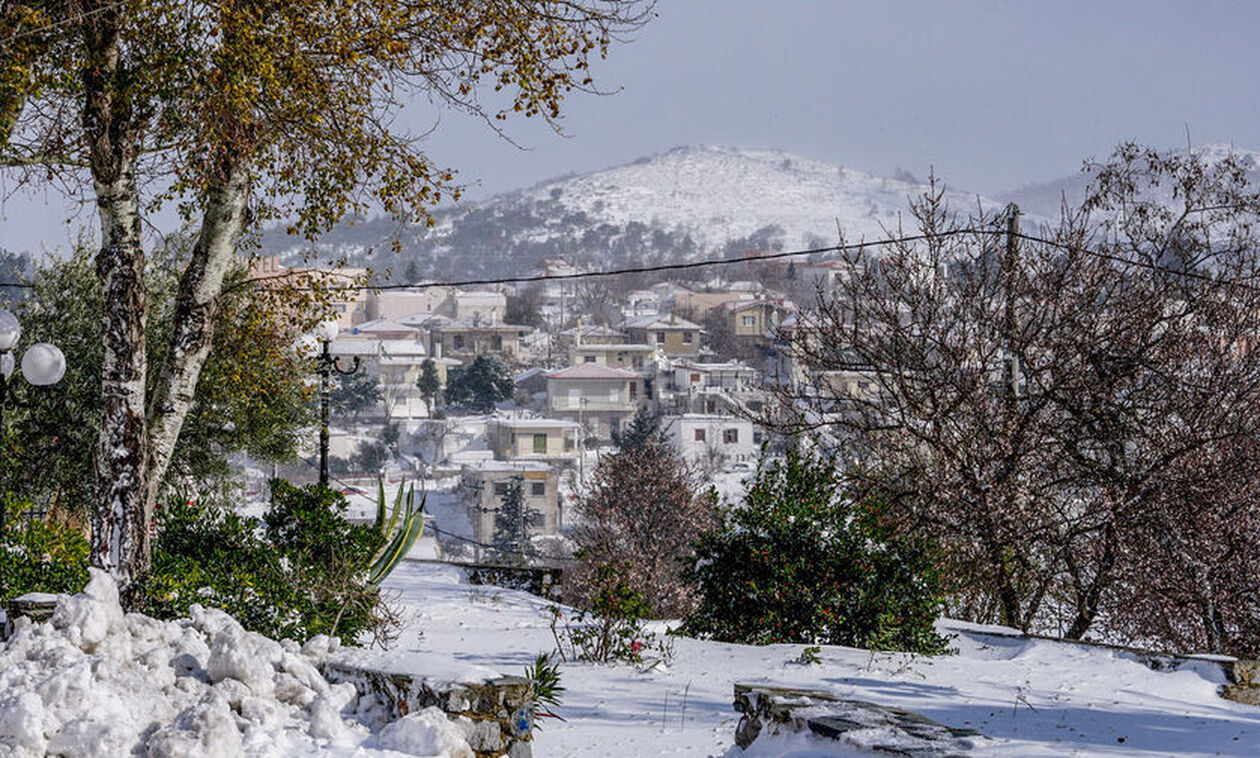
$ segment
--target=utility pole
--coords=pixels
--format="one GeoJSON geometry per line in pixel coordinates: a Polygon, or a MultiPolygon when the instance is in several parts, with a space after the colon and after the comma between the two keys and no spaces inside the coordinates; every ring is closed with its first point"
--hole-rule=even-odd
{"type": "Polygon", "coordinates": [[[1012,419],[1019,397],[1019,386],[1021,375],[1019,360],[1013,349],[1013,344],[1018,327],[1016,286],[1017,282],[1019,222],[1020,208],[1012,202],[1007,207],[1008,216],[1005,254],[1002,267],[1004,280],[1005,299],[1003,325],[1003,338],[1005,343],[1007,379],[1007,395],[1012,419]]]}
{"type": "Polygon", "coordinates": [[[518,474],[515,478],[515,482],[519,492],[518,511],[519,530],[518,535],[518,554],[521,565],[525,565],[525,553],[526,555],[525,543],[527,536],[525,493],[523,485],[524,480],[522,475],[518,474]]]}

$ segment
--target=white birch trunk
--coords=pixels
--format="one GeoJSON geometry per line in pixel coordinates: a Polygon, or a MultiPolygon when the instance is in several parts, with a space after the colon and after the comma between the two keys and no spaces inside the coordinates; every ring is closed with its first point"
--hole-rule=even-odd
{"type": "MultiPolygon", "coordinates": [[[[147,524],[154,516],[158,496],[184,420],[193,403],[198,379],[212,345],[215,319],[225,275],[234,257],[236,243],[244,226],[249,189],[248,172],[241,161],[225,169],[225,178],[208,193],[201,227],[188,264],[181,278],[170,341],[148,411],[148,458],[145,478],[144,519],[147,524]]],[[[151,552],[146,531],[139,556],[141,570],[148,570],[151,552]]]]}
{"type": "Polygon", "coordinates": [[[95,262],[103,296],[102,327],[103,352],[100,425],[94,463],[98,499],[92,514],[92,564],[111,572],[124,587],[130,584],[135,553],[141,542],[146,449],[145,387],[146,369],[145,329],[147,302],[143,278],[144,258],[141,236],[141,214],[134,164],[138,142],[133,104],[124,96],[125,78],[120,72],[118,35],[124,10],[117,6],[99,6],[96,17],[82,28],[88,64],[84,70],[84,101],[83,122],[102,233],[102,245],[95,262]]]}

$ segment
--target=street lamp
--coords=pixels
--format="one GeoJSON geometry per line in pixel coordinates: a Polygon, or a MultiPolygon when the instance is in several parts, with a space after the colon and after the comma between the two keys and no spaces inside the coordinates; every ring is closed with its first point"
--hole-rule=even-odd
{"type": "MultiPolygon", "coordinates": [[[[0,307],[0,444],[4,436],[4,409],[15,407],[16,403],[9,390],[10,380],[15,372],[16,362],[14,351],[21,336],[21,326],[15,315],[0,307]]],[[[56,384],[63,377],[66,367],[64,355],[54,344],[41,342],[30,346],[22,356],[20,366],[21,374],[29,384],[36,386],[50,386],[56,384]]],[[[0,501],[0,525],[4,524],[6,517],[4,505],[0,501]]],[[[6,470],[0,461],[0,473],[6,470]]]]}
{"type": "Polygon", "coordinates": [[[320,377],[320,436],[319,483],[326,487],[329,480],[328,456],[329,452],[329,423],[331,388],[329,379],[333,373],[344,376],[356,373],[360,367],[360,360],[358,356],[354,356],[352,366],[348,369],[342,369],[338,363],[339,359],[331,355],[330,344],[338,335],[339,326],[336,320],[330,320],[320,325],[315,333],[321,344],[321,352],[316,358],[316,371],[320,377]]]}

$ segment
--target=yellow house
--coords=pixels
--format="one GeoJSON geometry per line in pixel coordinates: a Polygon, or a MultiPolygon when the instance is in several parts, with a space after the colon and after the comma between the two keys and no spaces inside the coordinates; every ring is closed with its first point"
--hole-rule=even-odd
{"type": "Polygon", "coordinates": [[[574,365],[590,363],[628,370],[642,370],[656,352],[656,347],[645,344],[592,344],[582,343],[571,348],[570,363],[574,365]]]}
{"type": "Polygon", "coordinates": [[[563,419],[537,418],[496,418],[487,425],[487,440],[496,458],[500,460],[575,460],[577,455],[579,426],[577,422],[563,419]]]}
{"type": "Polygon", "coordinates": [[[668,356],[696,356],[700,353],[702,329],[699,325],[670,314],[665,316],[654,315],[631,319],[623,322],[620,328],[628,335],[632,343],[644,344],[660,348],[668,356]]]}
{"type": "MultiPolygon", "coordinates": [[[[537,512],[538,520],[526,529],[531,536],[556,535],[561,519],[558,487],[559,479],[556,470],[542,462],[530,462],[484,461],[462,468],[459,492],[472,524],[472,540],[482,546],[492,543],[495,530],[495,518],[514,482],[521,485],[522,503],[525,509],[537,512]]],[[[492,557],[490,552],[483,552],[485,548],[477,547],[475,551],[477,560],[492,557]]]]}

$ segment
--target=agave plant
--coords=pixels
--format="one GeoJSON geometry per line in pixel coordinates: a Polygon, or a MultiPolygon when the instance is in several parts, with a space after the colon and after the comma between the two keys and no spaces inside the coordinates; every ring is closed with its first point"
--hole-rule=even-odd
{"type": "Polygon", "coordinates": [[[383,546],[373,557],[369,567],[369,584],[379,586],[409,551],[424,531],[424,509],[426,498],[423,492],[417,504],[413,485],[400,484],[387,519],[384,482],[378,479],[378,500],[375,526],[385,538],[383,546]]]}

